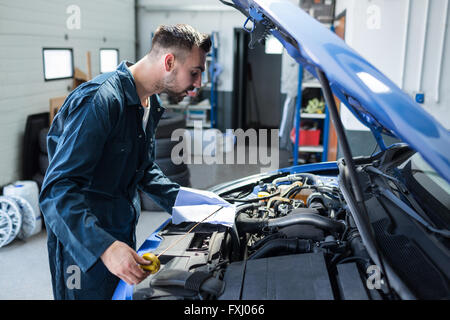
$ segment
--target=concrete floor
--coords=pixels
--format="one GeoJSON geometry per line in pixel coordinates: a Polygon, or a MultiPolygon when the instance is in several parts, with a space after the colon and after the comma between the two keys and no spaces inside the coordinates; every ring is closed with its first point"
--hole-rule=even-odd
{"type": "MultiPolygon", "coordinates": [[[[51,278],[49,270],[47,247],[45,229],[38,234],[26,240],[15,240],[7,246],[0,249],[0,300],[44,300],[53,299],[51,284],[51,278]]],[[[220,164],[207,165],[203,164],[189,164],[192,188],[205,189],[218,184],[261,172],[261,166],[257,164],[246,165],[220,164]]],[[[136,233],[137,244],[138,248],[148,236],[171,215],[164,212],[153,212],[143,211],[138,222],[136,233]]],[[[285,167],[289,165],[287,160],[291,155],[280,151],[280,167],[285,167]]],[[[257,152],[256,148],[249,148],[247,152],[257,152]]]]}

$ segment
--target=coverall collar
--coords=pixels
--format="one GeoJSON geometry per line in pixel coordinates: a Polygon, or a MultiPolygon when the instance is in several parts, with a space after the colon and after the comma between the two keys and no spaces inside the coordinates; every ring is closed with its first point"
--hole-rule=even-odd
{"type": "Polygon", "coordinates": [[[128,67],[134,64],[126,60],[123,60],[117,68],[124,90],[126,101],[129,106],[141,105],[140,99],[138,95],[133,75],[131,73],[128,67]]]}

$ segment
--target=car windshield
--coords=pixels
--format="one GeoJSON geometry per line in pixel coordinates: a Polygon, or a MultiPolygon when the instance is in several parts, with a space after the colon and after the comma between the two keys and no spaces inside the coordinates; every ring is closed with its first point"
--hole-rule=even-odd
{"type": "Polygon", "coordinates": [[[420,154],[416,153],[398,167],[407,187],[414,197],[430,218],[435,224],[446,228],[450,228],[450,184],[445,181],[422,157],[420,154]]]}

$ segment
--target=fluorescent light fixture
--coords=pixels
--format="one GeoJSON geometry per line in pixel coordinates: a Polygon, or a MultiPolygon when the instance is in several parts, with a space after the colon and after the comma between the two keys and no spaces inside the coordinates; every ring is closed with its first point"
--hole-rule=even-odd
{"type": "Polygon", "coordinates": [[[279,40],[272,35],[270,35],[265,41],[265,53],[268,54],[282,54],[283,50],[283,46],[279,40]]]}
{"type": "Polygon", "coordinates": [[[369,74],[365,72],[360,72],[356,74],[372,92],[377,93],[385,93],[390,92],[390,89],[383,83],[370,74],[369,74]]]}
{"type": "Polygon", "coordinates": [[[72,49],[68,48],[43,48],[43,56],[44,74],[44,78],[46,81],[51,80],[63,79],[72,78],[74,73],[73,60],[73,53],[72,49]]]}
{"type": "Polygon", "coordinates": [[[117,67],[119,63],[119,50],[117,49],[100,49],[100,71],[101,73],[110,72],[116,70],[117,67]]]}

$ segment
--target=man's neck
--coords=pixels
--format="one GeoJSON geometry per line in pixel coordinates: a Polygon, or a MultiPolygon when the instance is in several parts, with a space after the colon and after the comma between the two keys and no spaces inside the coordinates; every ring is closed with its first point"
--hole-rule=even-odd
{"type": "Polygon", "coordinates": [[[155,94],[160,93],[158,89],[158,74],[156,69],[154,65],[149,62],[147,55],[135,64],[129,67],[130,72],[133,76],[136,86],[137,93],[141,102],[142,106],[148,107],[148,99],[151,95],[155,94]],[[154,75],[150,78],[149,75],[154,75]]]}

